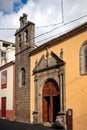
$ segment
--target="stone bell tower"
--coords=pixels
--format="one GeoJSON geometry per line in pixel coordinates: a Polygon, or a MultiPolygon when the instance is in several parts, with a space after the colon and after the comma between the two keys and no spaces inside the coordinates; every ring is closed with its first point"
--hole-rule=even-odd
{"type": "Polygon", "coordinates": [[[24,15],[20,17],[20,28],[16,31],[15,35],[16,47],[16,56],[15,54],[16,62],[16,86],[15,90],[16,96],[15,107],[15,111],[16,111],[15,115],[16,120],[29,122],[30,120],[30,60],[29,53],[33,50],[35,45],[34,41],[35,33],[35,24],[31,22],[27,21],[27,16],[26,14],[22,14],[24,15]]]}

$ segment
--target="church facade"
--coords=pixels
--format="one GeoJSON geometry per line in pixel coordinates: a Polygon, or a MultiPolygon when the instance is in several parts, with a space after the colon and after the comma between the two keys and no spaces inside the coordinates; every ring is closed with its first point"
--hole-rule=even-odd
{"type": "Polygon", "coordinates": [[[16,40],[16,102],[15,106],[16,110],[16,119],[21,121],[25,121],[39,123],[54,122],[56,118],[57,115],[61,115],[63,118],[65,123],[65,127],[75,130],[79,130],[80,129],[82,130],[87,128],[86,124],[87,116],[87,111],[86,113],[87,107],[86,103],[87,95],[87,82],[86,84],[87,76],[87,23],[85,23],[62,35],[48,42],[47,42],[36,48],[35,46],[34,39],[34,29],[35,25],[32,23],[27,21],[27,16],[28,15],[24,14],[23,15],[20,19],[20,27],[15,34],[16,40]]]}

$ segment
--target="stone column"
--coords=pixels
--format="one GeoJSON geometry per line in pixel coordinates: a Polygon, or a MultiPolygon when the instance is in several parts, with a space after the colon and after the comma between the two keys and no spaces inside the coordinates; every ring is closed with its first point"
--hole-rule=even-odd
{"type": "Polygon", "coordinates": [[[37,96],[37,92],[38,82],[37,75],[36,73],[34,81],[35,83],[35,109],[32,114],[33,114],[33,122],[36,123],[38,122],[38,112],[37,103],[38,105],[37,96]]]}
{"type": "Polygon", "coordinates": [[[63,105],[62,98],[62,79],[61,72],[58,76],[59,80],[59,84],[60,92],[60,112],[62,112],[62,103],[63,105]]]}
{"type": "Polygon", "coordinates": [[[60,103],[60,110],[62,113],[63,109],[63,89],[62,91],[63,88],[62,83],[63,85],[62,80],[62,74],[60,74],[60,100],[61,98],[60,103]]]}
{"type": "Polygon", "coordinates": [[[58,77],[59,81],[60,95],[60,114],[61,112],[64,113],[65,107],[65,95],[64,86],[65,88],[64,84],[65,86],[64,81],[64,69],[65,68],[61,67],[59,69],[58,77]]]}
{"type": "Polygon", "coordinates": [[[66,91],[65,86],[65,77],[64,68],[61,67],[59,73],[58,74],[59,80],[60,94],[60,110],[59,114],[61,115],[64,120],[65,124],[64,123],[65,130],[67,128],[66,125],[66,104],[65,100],[66,102],[65,95],[66,91]]]}

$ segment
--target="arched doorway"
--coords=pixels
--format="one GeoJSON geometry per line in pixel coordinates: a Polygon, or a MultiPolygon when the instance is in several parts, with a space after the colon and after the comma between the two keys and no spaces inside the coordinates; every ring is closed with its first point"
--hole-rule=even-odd
{"type": "Polygon", "coordinates": [[[53,122],[55,119],[57,114],[60,110],[60,99],[59,88],[57,84],[54,80],[51,79],[45,83],[43,90],[43,121],[48,122],[53,122]]]}

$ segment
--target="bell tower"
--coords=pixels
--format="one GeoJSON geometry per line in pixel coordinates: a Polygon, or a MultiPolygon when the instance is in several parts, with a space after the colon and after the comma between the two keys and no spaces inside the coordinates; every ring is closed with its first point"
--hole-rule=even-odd
{"type": "Polygon", "coordinates": [[[16,98],[15,107],[16,111],[15,116],[16,114],[16,120],[22,121],[26,121],[29,122],[30,120],[30,60],[29,53],[34,49],[35,45],[34,39],[35,35],[35,24],[29,21],[27,21],[27,14],[23,14],[23,16],[21,16],[19,20],[20,20],[20,26],[18,30],[17,30],[15,34],[16,48],[16,52],[15,56],[16,62],[15,60],[16,64],[16,87],[15,91],[16,95],[15,94],[16,98]]]}
{"type": "Polygon", "coordinates": [[[35,33],[34,35],[35,31],[35,24],[29,21],[27,21],[27,14],[23,14],[23,16],[21,16],[19,20],[20,20],[20,28],[16,31],[15,35],[16,41],[16,53],[20,53],[22,51],[26,48],[28,48],[29,47],[32,51],[32,49],[34,46],[34,39],[35,33]]]}

